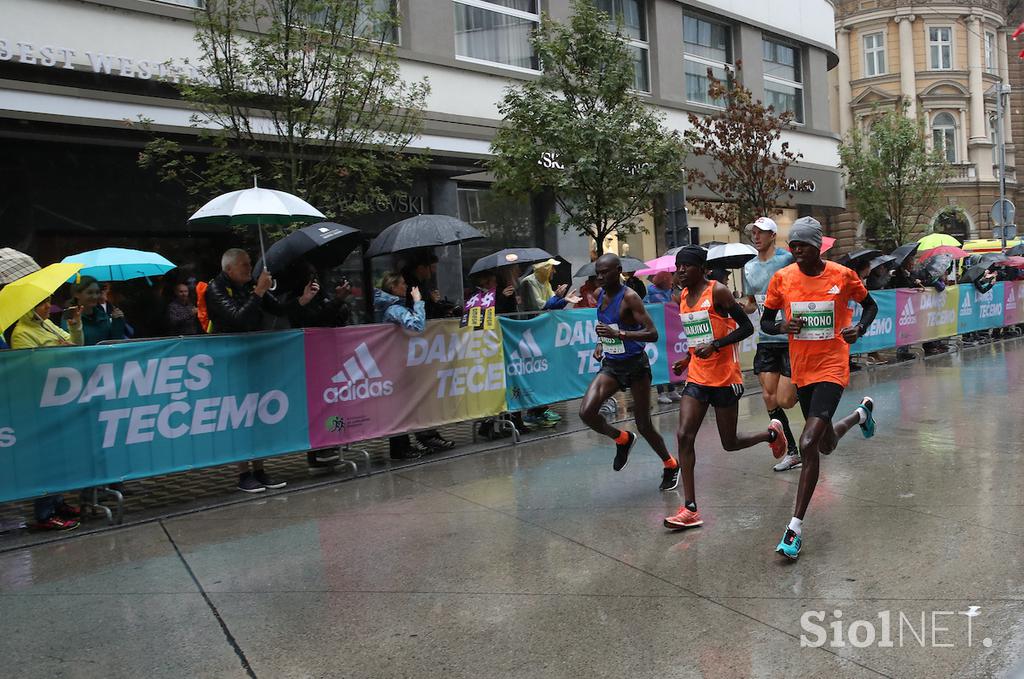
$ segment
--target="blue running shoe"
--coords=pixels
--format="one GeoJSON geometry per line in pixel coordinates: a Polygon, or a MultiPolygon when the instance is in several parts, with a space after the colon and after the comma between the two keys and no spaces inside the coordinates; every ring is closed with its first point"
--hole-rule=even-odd
{"type": "Polygon", "coordinates": [[[864,422],[859,424],[865,439],[873,437],[875,433],[876,425],[873,415],[873,400],[869,397],[864,397],[856,409],[863,410],[866,416],[864,422]]]}
{"type": "Polygon", "coordinates": [[[783,537],[775,551],[795,561],[799,556],[802,543],[801,536],[797,534],[791,529],[787,528],[783,537]]]}

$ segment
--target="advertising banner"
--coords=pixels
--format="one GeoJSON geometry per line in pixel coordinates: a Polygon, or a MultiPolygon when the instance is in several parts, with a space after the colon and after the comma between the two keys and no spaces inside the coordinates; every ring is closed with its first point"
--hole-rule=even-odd
{"type": "Polygon", "coordinates": [[[1017,281],[1007,281],[1002,283],[1004,292],[1004,324],[1008,326],[1024,323],[1024,303],[1021,299],[1021,296],[1024,291],[1024,281],[1019,280],[1017,281]]]}
{"type": "MultiPolygon", "coordinates": [[[[896,290],[890,290],[871,291],[871,296],[878,306],[878,312],[875,319],[867,330],[864,336],[851,346],[851,352],[856,354],[872,352],[896,347],[896,290]]],[[[861,305],[853,302],[853,324],[859,323],[863,313],[861,305]]]]}
{"type": "Polygon", "coordinates": [[[669,381],[674,384],[680,384],[685,382],[687,378],[687,369],[681,375],[677,375],[670,369],[673,364],[684,357],[688,352],[688,342],[679,311],[679,306],[673,303],[666,303],[664,307],[664,320],[665,324],[664,343],[666,347],[667,359],[667,364],[669,371],[669,381]]]}
{"type": "Polygon", "coordinates": [[[0,394],[0,501],[4,501],[307,449],[303,339],[300,331],[261,334],[212,336],[192,339],[162,340],[68,349],[40,349],[0,352],[4,388],[0,394]]]}
{"type": "Polygon", "coordinates": [[[959,297],[958,286],[952,286],[941,292],[929,290],[900,289],[896,291],[896,305],[897,309],[896,336],[897,345],[901,346],[957,335],[957,316],[959,297]]]}
{"type": "Polygon", "coordinates": [[[505,410],[505,385],[501,330],[474,330],[470,327],[461,327],[458,319],[429,322],[423,334],[417,334],[394,325],[359,326],[337,329],[310,329],[305,331],[306,371],[310,443],[314,448],[327,447],[497,414],[505,410]]]}
{"type": "Polygon", "coordinates": [[[1003,326],[1004,302],[1003,282],[995,284],[987,293],[980,293],[973,285],[959,285],[958,333],[974,332],[1003,326]]]}
{"type": "MultiPolygon", "coordinates": [[[[597,340],[596,330],[597,318],[593,308],[542,314],[532,319],[524,320],[500,319],[503,340],[506,347],[505,362],[508,408],[513,411],[578,398],[583,395],[601,365],[592,357],[597,340]]],[[[668,361],[665,350],[665,305],[651,305],[646,307],[659,333],[659,342],[646,344],[646,351],[650,360],[654,384],[666,384],[669,379],[668,361]]]]}

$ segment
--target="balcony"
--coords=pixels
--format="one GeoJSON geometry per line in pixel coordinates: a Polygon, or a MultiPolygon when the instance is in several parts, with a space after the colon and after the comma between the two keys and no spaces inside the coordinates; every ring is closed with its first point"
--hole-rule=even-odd
{"type": "MultiPolygon", "coordinates": [[[[1006,183],[1016,183],[1016,168],[1012,166],[1007,165],[1006,170],[1006,183]]],[[[998,181],[999,177],[999,165],[994,163],[993,168],[993,175],[998,181]]]]}
{"type": "Polygon", "coordinates": [[[974,163],[952,163],[950,166],[950,172],[949,176],[946,180],[947,182],[956,183],[971,182],[976,181],[977,175],[976,169],[974,163]]]}

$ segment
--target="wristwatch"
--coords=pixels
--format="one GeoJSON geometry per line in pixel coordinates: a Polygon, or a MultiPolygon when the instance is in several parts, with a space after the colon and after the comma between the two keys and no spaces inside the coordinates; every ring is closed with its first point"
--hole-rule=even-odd
{"type": "Polygon", "coordinates": [[[713,347],[716,352],[719,352],[721,348],[721,345],[718,339],[716,339],[711,342],[711,346],[713,347]]]}
{"type": "Polygon", "coordinates": [[[863,337],[866,333],[866,329],[864,325],[861,323],[859,323],[855,326],[858,330],[858,335],[859,337],[863,337]]]}

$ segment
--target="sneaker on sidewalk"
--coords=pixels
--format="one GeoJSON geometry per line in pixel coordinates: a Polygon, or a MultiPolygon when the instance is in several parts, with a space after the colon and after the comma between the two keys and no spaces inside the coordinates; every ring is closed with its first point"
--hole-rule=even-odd
{"type": "Polygon", "coordinates": [[[678,486],[680,478],[680,468],[677,463],[677,466],[673,468],[663,468],[663,479],[658,489],[662,491],[668,491],[676,489],[678,486]]]}
{"type": "Polygon", "coordinates": [[[666,394],[659,394],[657,398],[657,403],[667,405],[673,403],[672,399],[666,394]]]}
{"type": "Polygon", "coordinates": [[[282,480],[271,478],[263,469],[258,471],[254,472],[255,479],[267,489],[278,489],[286,486],[287,482],[282,480]]]}
{"type": "Polygon", "coordinates": [[[637,439],[636,434],[626,431],[629,438],[628,442],[624,444],[620,444],[616,443],[616,453],[613,464],[613,469],[618,472],[625,466],[628,461],[629,454],[637,439]]]}
{"type": "Polygon", "coordinates": [[[266,491],[266,487],[261,483],[260,483],[252,472],[246,472],[239,475],[238,489],[244,492],[251,493],[258,493],[266,491]]]}
{"type": "Polygon", "coordinates": [[[872,397],[864,397],[861,402],[857,407],[858,410],[862,410],[865,414],[865,420],[859,424],[865,439],[874,437],[876,425],[873,416],[873,409],[874,405],[872,397]]]}
{"type": "Polygon", "coordinates": [[[543,420],[550,423],[556,424],[562,421],[562,416],[558,414],[551,410],[546,410],[542,415],[543,420]]]}
{"type": "Polygon", "coordinates": [[[780,462],[773,466],[773,470],[777,472],[785,471],[797,468],[802,465],[802,460],[798,453],[794,451],[790,451],[780,462]]]}
{"type": "Polygon", "coordinates": [[[315,451],[314,458],[315,462],[325,464],[327,464],[340,461],[340,455],[335,447],[330,449],[324,449],[315,451]]]}
{"type": "Polygon", "coordinates": [[[673,530],[681,530],[698,527],[703,525],[699,510],[695,511],[690,510],[684,506],[679,507],[677,514],[664,518],[663,525],[667,528],[673,530]]]}
{"type": "Polygon", "coordinates": [[[29,525],[30,529],[36,531],[66,531],[75,529],[80,526],[80,520],[64,518],[58,516],[55,514],[44,521],[37,522],[29,525]]]}
{"type": "Polygon", "coordinates": [[[801,536],[797,534],[792,529],[787,528],[782,539],[776,548],[776,552],[785,556],[795,561],[799,556],[802,545],[802,541],[801,536]]]}
{"type": "Polygon", "coordinates": [[[670,401],[674,403],[677,403],[681,401],[681,396],[678,391],[671,391],[667,394],[670,401]]]}
{"type": "Polygon", "coordinates": [[[769,430],[776,432],[775,440],[769,443],[773,456],[777,459],[781,459],[788,449],[789,443],[784,431],[784,428],[780,420],[772,419],[769,426],[769,430]]]}

